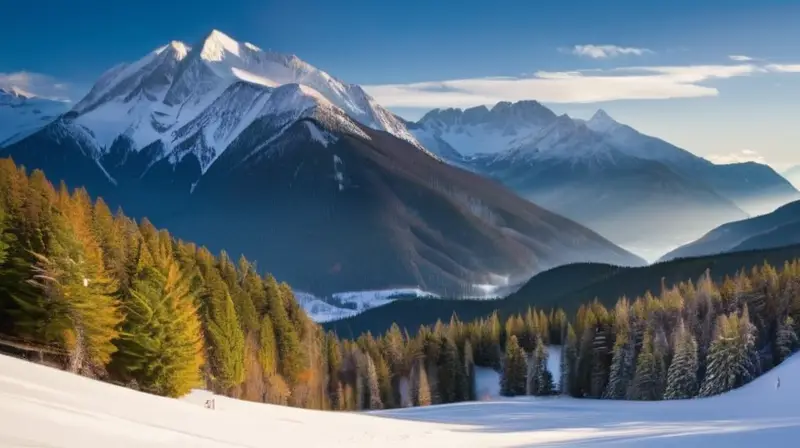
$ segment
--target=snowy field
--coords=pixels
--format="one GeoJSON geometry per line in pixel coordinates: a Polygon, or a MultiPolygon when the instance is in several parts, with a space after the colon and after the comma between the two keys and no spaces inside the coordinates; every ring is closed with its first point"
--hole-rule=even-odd
{"type": "Polygon", "coordinates": [[[201,406],[211,395],[205,392],[195,392],[181,401],[153,396],[99,382],[0,355],[0,447],[94,448],[107,447],[304,447],[556,447],[713,447],[796,446],[800,433],[800,356],[796,356],[750,385],[719,397],[675,402],[620,402],[558,398],[532,398],[506,399],[361,414],[314,411],[243,402],[216,396],[216,411],[201,406]],[[777,376],[781,378],[781,390],[775,388],[777,376]]]}

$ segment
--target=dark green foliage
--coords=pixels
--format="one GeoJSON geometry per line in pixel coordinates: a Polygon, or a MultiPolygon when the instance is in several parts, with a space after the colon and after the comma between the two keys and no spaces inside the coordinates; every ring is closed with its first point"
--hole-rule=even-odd
{"type": "Polygon", "coordinates": [[[675,333],[674,341],[676,345],[675,349],[675,353],[668,371],[667,385],[664,399],[686,399],[694,397],[697,393],[698,389],[698,382],[697,378],[698,366],[698,353],[697,344],[695,339],[691,332],[687,330],[682,321],[675,333]]]}
{"type": "MultiPolygon", "coordinates": [[[[776,266],[800,256],[800,245],[782,247],[666,261],[643,267],[631,268],[592,263],[579,263],[562,266],[537,274],[519,291],[500,301],[472,300],[441,300],[431,301],[427,299],[402,300],[383,306],[371,309],[352,317],[323,324],[324,328],[332,330],[341,335],[356,336],[367,331],[381,335],[394,323],[413,333],[422,325],[432,325],[439,319],[446,321],[455,313],[465,322],[490,315],[496,309],[504,321],[510,315],[524,313],[530,306],[542,309],[561,307],[571,315],[582,305],[596,298],[606,306],[613,306],[619,297],[636,297],[644,295],[646,291],[660,291],[663,284],[670,286],[684,281],[697,279],[709,269],[713,280],[717,282],[742,270],[761,265],[766,261],[776,266]]],[[[800,319],[800,304],[794,320],[800,319]]]]}
{"type": "Polygon", "coordinates": [[[527,366],[525,354],[518,342],[516,336],[511,336],[506,345],[506,350],[503,362],[503,367],[501,379],[501,395],[508,396],[526,395],[526,389],[527,366]]]}
{"type": "Polygon", "coordinates": [[[632,400],[656,400],[660,398],[658,392],[656,362],[654,351],[653,335],[649,330],[644,336],[642,344],[642,348],[637,358],[635,375],[628,393],[628,398],[632,400]]]}

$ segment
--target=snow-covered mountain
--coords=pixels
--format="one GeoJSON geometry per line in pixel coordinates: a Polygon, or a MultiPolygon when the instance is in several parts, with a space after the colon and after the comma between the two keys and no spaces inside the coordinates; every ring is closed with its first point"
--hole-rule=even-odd
{"type": "Polygon", "coordinates": [[[522,101],[517,103],[499,103],[490,109],[483,106],[464,110],[456,109],[434,110],[409,127],[420,142],[449,162],[497,179],[532,201],[591,227],[612,240],[652,259],[672,248],[698,237],[715,226],[797,198],[799,193],[784,179],[765,165],[753,164],[717,165],[657,138],[642,134],[629,126],[617,122],[601,109],[589,120],[574,119],[566,115],[559,116],[535,101],[522,101]]]}
{"type": "Polygon", "coordinates": [[[259,117],[280,115],[284,121],[298,117],[317,104],[338,108],[364,126],[388,132],[421,148],[400,120],[379,105],[357,85],[347,84],[293,56],[264,51],[249,43],[241,43],[214,29],[199,43],[192,46],[176,41],[155,50],[134,63],[118,65],[104,73],[85,97],[70,111],[69,118],[61,123],[65,133],[78,135],[98,158],[120,147],[136,152],[157,145],[160,151],[153,154],[152,164],[164,157],[176,163],[191,152],[196,156],[204,173],[243,130],[259,117]]]}
{"type": "Polygon", "coordinates": [[[599,261],[632,266],[645,262],[583,226],[522,199],[495,182],[443,162],[419,143],[401,120],[380,106],[357,85],[346,84],[294,57],[267,52],[214,31],[194,46],[173,41],[129,65],[120,65],[106,72],[72,111],[30,136],[0,150],[0,156],[7,155],[28,168],[40,168],[53,180],[80,187],[137,217],[148,217],[155,225],[169,228],[176,236],[234,254],[242,253],[296,288],[326,297],[340,291],[381,290],[400,285],[417,285],[423,290],[450,297],[475,296],[501,278],[513,284],[554,265],[580,261],[599,261]]]}
{"type": "Polygon", "coordinates": [[[16,142],[37,131],[50,123],[60,115],[69,110],[69,103],[41,98],[14,86],[0,86],[0,147],[16,142]]]}

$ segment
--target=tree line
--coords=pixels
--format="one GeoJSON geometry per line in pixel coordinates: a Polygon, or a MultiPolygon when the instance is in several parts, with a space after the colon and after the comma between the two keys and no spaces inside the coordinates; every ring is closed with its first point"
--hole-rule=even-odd
{"type": "Polygon", "coordinates": [[[101,198],[93,202],[84,189],[53,188],[40,170],[28,174],[6,158],[0,165],[0,340],[22,341],[16,348],[0,346],[5,352],[32,356],[38,361],[79,374],[161,395],[179,397],[196,388],[253,401],[319,409],[356,410],[428,405],[477,399],[475,368],[484,367],[498,371],[503,395],[543,395],[561,393],[579,397],[648,400],[711,396],[742,385],[779,363],[798,348],[797,335],[800,318],[800,262],[786,263],[780,271],[767,264],[714,284],[709,275],[631,300],[622,297],[611,310],[596,301],[583,305],[573,317],[560,310],[528,309],[501,322],[497,313],[465,323],[454,315],[449,322],[421,327],[413,337],[395,325],[381,337],[366,333],[351,341],[325,331],[306,316],[289,286],[260,271],[243,256],[237,260],[177,239],[145,220],[137,222],[118,211],[113,214],[101,198]],[[560,376],[548,370],[548,347],[561,346],[560,376]]]}

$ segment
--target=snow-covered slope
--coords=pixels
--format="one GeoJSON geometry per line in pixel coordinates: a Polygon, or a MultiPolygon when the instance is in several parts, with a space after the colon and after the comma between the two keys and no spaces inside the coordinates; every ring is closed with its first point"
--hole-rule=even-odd
{"type": "Polygon", "coordinates": [[[772,371],[743,388],[718,397],[683,401],[641,402],[555,398],[520,398],[384,411],[363,414],[316,411],[237,401],[197,390],[182,400],[167,399],[130,390],[0,355],[0,446],[9,447],[89,448],[102,447],[177,447],[216,448],[285,446],[318,447],[439,447],[607,446],[705,448],[712,446],[739,448],[758,446],[791,446],[800,436],[800,379],[800,356],[794,356],[772,371]],[[210,397],[215,399],[215,410],[206,409],[203,405],[210,397]],[[774,387],[779,376],[782,382],[779,391],[774,387]]]}
{"type": "Polygon", "coordinates": [[[39,130],[53,121],[56,117],[69,110],[69,103],[40,98],[13,86],[0,87],[0,147],[16,142],[39,130]]]}
{"type": "Polygon", "coordinates": [[[308,293],[295,291],[295,297],[311,319],[318,323],[322,323],[345,318],[358,314],[369,309],[385,305],[400,298],[438,298],[438,295],[416,288],[394,288],[396,289],[358,291],[335,293],[328,298],[321,298],[308,293]]]}
{"type": "Polygon", "coordinates": [[[483,105],[464,110],[458,109],[436,109],[428,113],[420,120],[412,131],[419,141],[429,149],[446,158],[450,155],[443,150],[437,151],[439,147],[455,149],[461,156],[467,157],[485,153],[499,153],[519,146],[527,139],[537,136],[545,127],[556,119],[556,114],[535,101],[521,101],[516,103],[501,102],[489,109],[483,105]]]}
{"type": "Polygon", "coordinates": [[[101,76],[89,93],[72,109],[68,125],[82,130],[91,136],[99,154],[105,153],[122,140],[129,151],[138,151],[158,143],[162,149],[160,156],[178,162],[188,153],[193,153],[200,160],[203,173],[252,121],[267,114],[297,117],[316,102],[335,107],[364,126],[388,132],[423,149],[399,119],[379,105],[357,85],[347,84],[291,55],[285,55],[263,50],[249,43],[240,43],[215,29],[196,45],[174,42],[157,49],[138,61],[114,67],[101,76]],[[301,85],[303,95],[285,95],[281,101],[269,100],[280,86],[301,85]]]}

